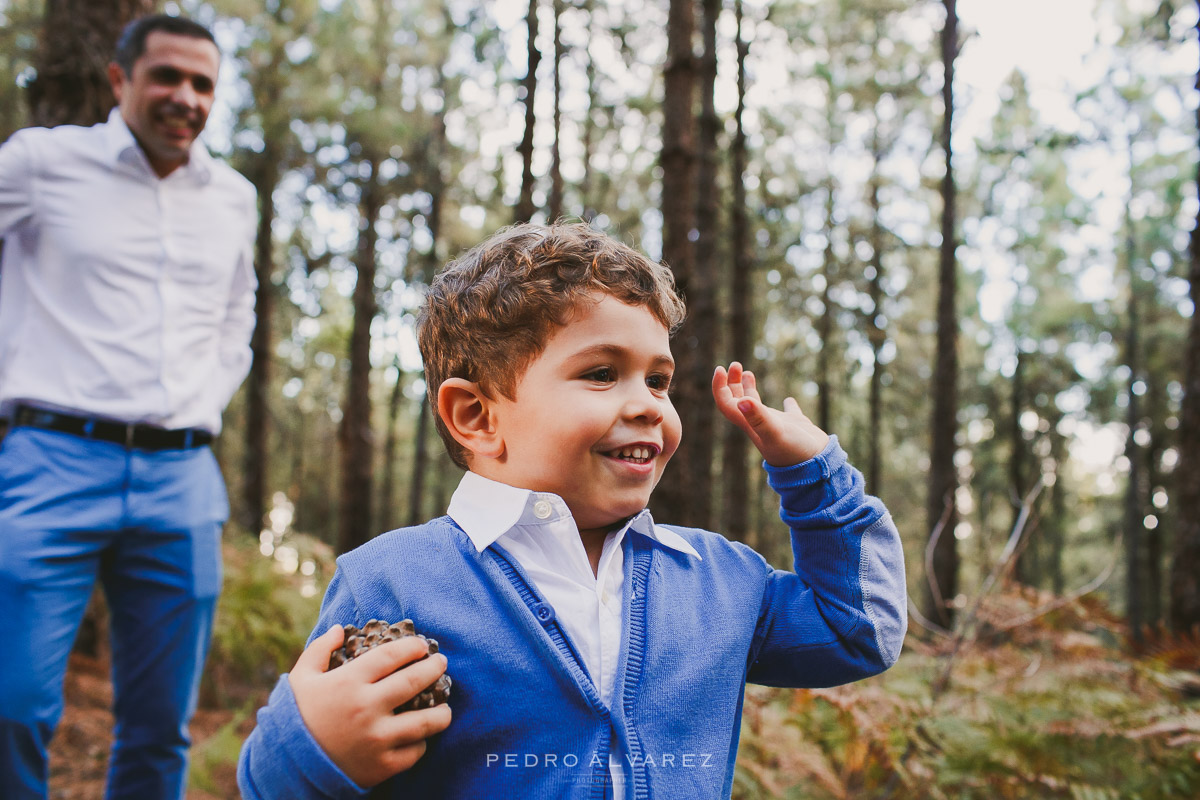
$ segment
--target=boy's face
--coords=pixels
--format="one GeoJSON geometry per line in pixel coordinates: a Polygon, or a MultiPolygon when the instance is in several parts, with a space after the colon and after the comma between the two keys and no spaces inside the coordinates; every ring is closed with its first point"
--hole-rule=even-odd
{"type": "Polygon", "coordinates": [[[643,510],[666,464],[679,445],[681,423],[667,393],[674,366],[666,327],[645,307],[629,305],[609,295],[600,295],[597,303],[583,305],[566,325],[552,334],[541,354],[530,364],[516,386],[513,401],[501,396],[492,406],[496,428],[504,444],[500,458],[476,460],[472,467],[487,477],[521,488],[558,494],[567,503],[581,532],[605,528],[643,510]]]}

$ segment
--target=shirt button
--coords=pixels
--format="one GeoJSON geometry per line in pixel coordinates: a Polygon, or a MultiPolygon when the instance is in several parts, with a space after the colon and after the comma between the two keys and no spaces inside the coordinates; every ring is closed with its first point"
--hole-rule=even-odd
{"type": "Polygon", "coordinates": [[[547,500],[538,500],[533,507],[533,514],[539,519],[546,519],[552,514],[552,506],[547,500]]]}

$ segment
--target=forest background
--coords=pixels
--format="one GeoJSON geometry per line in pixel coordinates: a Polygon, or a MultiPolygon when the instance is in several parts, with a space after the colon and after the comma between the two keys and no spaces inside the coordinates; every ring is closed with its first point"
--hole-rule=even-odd
{"type": "MultiPolygon", "coordinates": [[[[912,627],[901,664],[882,678],[831,692],[748,690],[735,797],[1200,797],[1200,344],[1194,309],[1200,284],[1197,247],[1197,5],[1178,0],[1072,0],[1011,4],[1030,34],[1009,46],[1079,53],[1071,82],[1016,69],[992,87],[955,83],[955,64],[979,65],[998,50],[970,24],[987,3],[947,0],[530,0],[254,0],[160,3],[143,0],[0,0],[0,140],[24,124],[91,124],[110,104],[102,70],[122,22],[149,9],[185,13],[213,26],[225,55],[218,104],[204,140],[258,186],[261,216],[255,258],[260,285],[253,371],[229,408],[217,452],[231,490],[226,587],[197,733],[194,795],[231,796],[231,761],[274,677],[292,663],[310,627],[335,555],[380,532],[441,514],[459,477],[432,430],[412,328],[423,288],[440,266],[499,227],[519,220],[584,219],[671,265],[689,301],[689,321],[675,341],[685,441],[653,503],[659,518],[718,529],[787,568],[791,558],[774,499],[743,440],[714,421],[706,389],[713,364],[739,358],[755,368],[769,402],[793,393],[822,427],[835,433],[896,518],[908,553],[912,627]],[[1056,4],[1091,12],[1058,29],[1056,4]]],[[[94,797],[104,758],[103,608],[96,608],[80,642],[55,759],[55,797],[94,797]]]]}

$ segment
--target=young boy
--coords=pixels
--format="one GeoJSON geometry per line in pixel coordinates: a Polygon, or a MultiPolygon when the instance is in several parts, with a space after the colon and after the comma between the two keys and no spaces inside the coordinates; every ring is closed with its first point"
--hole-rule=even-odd
{"type": "Polygon", "coordinates": [[[398,798],[711,798],[730,797],[745,683],[816,688],[857,680],[887,669],[898,656],[906,624],[904,571],[899,536],[882,503],[868,496],[836,440],[811,423],[791,397],[780,411],[762,404],[752,374],[735,363],[712,378],[716,405],[759,449],[791,533],[796,572],[774,570],[753,550],[706,531],[659,525],[645,507],[682,433],[668,393],[673,365],[668,338],[685,313],[667,268],[583,225],[517,226],[500,232],[448,267],[433,283],[417,326],[430,400],[438,410],[437,426],[454,460],[467,471],[444,516],[421,526],[390,532],[339,558],[313,638],[290,674],[281,678],[241,754],[238,782],[247,798],[372,797],[398,798]],[[423,659],[424,644],[412,637],[383,645],[330,672],[325,669],[347,622],[360,626],[370,619],[414,619],[418,631],[439,641],[442,653],[423,659]],[[454,682],[449,705],[394,714],[392,710],[432,683],[448,665],[454,682]]]}

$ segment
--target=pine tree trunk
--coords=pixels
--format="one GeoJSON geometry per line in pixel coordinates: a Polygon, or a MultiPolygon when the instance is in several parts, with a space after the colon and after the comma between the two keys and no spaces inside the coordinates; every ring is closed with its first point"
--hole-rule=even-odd
{"type": "MultiPolygon", "coordinates": [[[[1157,629],[1164,620],[1162,599],[1164,583],[1163,568],[1163,535],[1164,527],[1161,521],[1151,529],[1145,530],[1145,575],[1146,597],[1146,623],[1157,629]]],[[[1155,487],[1160,485],[1160,475],[1157,466],[1161,462],[1162,452],[1162,440],[1151,426],[1151,439],[1144,452],[1145,478],[1146,493],[1143,497],[1146,501],[1151,498],[1155,487]]],[[[1156,409],[1154,399],[1148,403],[1150,409],[1156,409]]],[[[1149,390],[1153,394],[1157,390],[1152,386],[1149,390]]],[[[1144,506],[1148,511],[1151,506],[1144,506]]]]}
{"type": "Polygon", "coordinates": [[[400,364],[400,360],[398,356],[393,363],[398,377],[389,396],[386,433],[384,442],[383,463],[377,521],[381,530],[392,530],[400,525],[401,515],[395,505],[397,479],[396,472],[396,458],[398,446],[398,423],[403,397],[404,374],[400,364]]]}
{"type": "Polygon", "coordinates": [[[417,423],[414,433],[414,453],[410,488],[408,525],[418,525],[426,519],[423,512],[423,498],[425,493],[426,479],[429,468],[428,437],[430,414],[430,406],[427,394],[422,394],[417,423]]]}
{"type": "MultiPolygon", "coordinates": [[[[833,236],[834,192],[833,179],[830,175],[826,182],[826,198],[824,232],[826,239],[822,262],[821,273],[823,284],[820,290],[822,309],[816,325],[820,346],[817,356],[816,382],[817,386],[817,425],[824,431],[832,431],[832,391],[830,383],[834,311],[832,307],[831,290],[835,269],[835,257],[833,247],[833,236]]],[[[831,118],[829,134],[829,166],[833,164],[834,133],[831,118]]],[[[832,91],[829,100],[831,117],[833,100],[832,91]]]]}
{"type": "MultiPolygon", "coordinates": [[[[1011,388],[1009,430],[1009,494],[1012,510],[1010,521],[1010,531],[1014,529],[1020,518],[1024,501],[1029,488],[1026,482],[1026,446],[1020,419],[1023,409],[1025,394],[1024,382],[1027,359],[1018,346],[1011,388]]],[[[1017,579],[1021,584],[1036,585],[1036,579],[1032,572],[1027,528],[1023,533],[1025,546],[1016,552],[1012,568],[1017,579]]]]}
{"type": "MultiPolygon", "coordinates": [[[[753,262],[749,248],[750,234],[745,183],[747,147],[744,125],[746,74],[745,64],[748,53],[748,44],[742,37],[743,11],[742,0],[735,3],[738,69],[737,84],[738,100],[734,118],[735,132],[731,153],[732,201],[730,215],[730,232],[733,268],[729,276],[729,348],[733,357],[741,359],[748,368],[752,365],[750,274],[753,262]]],[[[750,442],[741,431],[732,425],[724,427],[722,454],[722,533],[732,540],[746,542],[749,532],[749,505],[750,497],[749,464],[750,442]]]]}
{"type": "MultiPolygon", "coordinates": [[[[596,126],[594,116],[597,110],[598,94],[596,86],[596,67],[589,48],[585,48],[585,74],[587,85],[587,104],[583,122],[582,145],[582,164],[583,172],[579,187],[581,197],[582,219],[589,222],[597,216],[597,209],[593,194],[593,186],[594,182],[592,164],[596,126]]],[[[594,37],[594,0],[584,0],[583,7],[588,18],[589,40],[594,37]]]]}
{"type": "Polygon", "coordinates": [[[937,309],[937,338],[933,386],[932,430],[927,503],[927,524],[931,534],[941,527],[932,556],[933,575],[930,580],[935,584],[943,602],[936,602],[932,589],[926,590],[926,616],[944,627],[950,627],[953,621],[952,609],[946,605],[958,595],[959,558],[956,546],[955,529],[957,522],[955,499],[957,479],[954,461],[958,406],[958,365],[957,352],[958,322],[956,312],[957,273],[956,256],[956,186],[952,167],[953,91],[954,62],[958,51],[956,0],[943,0],[947,18],[941,35],[941,53],[944,66],[942,144],[945,156],[945,170],[941,190],[943,202],[937,309]]]}
{"type": "Polygon", "coordinates": [[[561,78],[561,70],[564,51],[561,35],[561,16],[563,8],[563,0],[553,0],[554,23],[553,40],[554,53],[553,76],[553,138],[551,154],[551,186],[548,202],[548,217],[551,222],[558,220],[563,215],[563,179],[561,171],[561,150],[560,146],[561,128],[561,97],[562,93],[561,78]]]}
{"type": "MultiPolygon", "coordinates": [[[[670,0],[668,18],[668,45],[664,75],[663,123],[661,162],[662,170],[663,261],[674,273],[680,291],[689,303],[694,257],[691,237],[695,227],[695,66],[693,54],[694,12],[692,0],[670,0]]],[[[696,516],[691,507],[694,466],[690,457],[708,443],[696,442],[693,431],[687,429],[686,409],[702,401],[699,387],[692,385],[689,372],[683,370],[675,390],[674,403],[685,425],[682,441],[655,494],[653,509],[659,519],[685,525],[696,516]]],[[[678,365],[690,364],[690,352],[699,344],[689,332],[686,326],[675,338],[673,348],[678,365]]]]}
{"type": "Polygon", "coordinates": [[[670,517],[684,524],[704,528],[712,528],[712,463],[715,422],[714,405],[710,398],[712,372],[716,362],[718,239],[717,137],[721,122],[716,113],[714,96],[717,70],[716,39],[716,18],[720,12],[720,0],[703,0],[702,31],[704,51],[698,75],[700,100],[695,185],[695,229],[692,270],[687,285],[688,314],[675,346],[676,377],[681,383],[677,405],[684,433],[682,447],[675,460],[686,466],[686,483],[683,488],[686,506],[685,514],[670,517]]]}
{"type": "Polygon", "coordinates": [[[252,536],[257,536],[264,520],[269,453],[268,445],[269,411],[268,397],[272,370],[274,289],[271,279],[274,266],[272,232],[275,210],[273,193],[279,181],[279,155],[269,143],[257,160],[258,169],[254,180],[259,202],[259,222],[256,236],[254,261],[257,283],[255,312],[256,322],[251,340],[252,362],[246,382],[246,421],[242,479],[243,527],[252,536]]]}
{"type": "Polygon", "coordinates": [[[1126,265],[1129,275],[1129,295],[1126,324],[1125,363],[1129,370],[1128,401],[1126,409],[1127,436],[1125,455],[1130,463],[1124,503],[1124,537],[1126,566],[1126,613],[1132,641],[1135,648],[1140,647],[1143,641],[1144,609],[1144,579],[1142,561],[1144,506],[1142,500],[1144,489],[1142,451],[1137,442],[1137,435],[1141,422],[1141,400],[1134,386],[1141,381],[1139,302],[1136,271],[1136,243],[1132,220],[1127,207],[1126,220],[1126,265]]]}
{"type": "Polygon", "coordinates": [[[120,32],[129,21],[152,12],[156,4],[151,0],[46,0],[44,21],[36,57],[36,75],[26,89],[33,124],[48,127],[64,124],[89,126],[104,121],[115,104],[107,73],[120,32]]]}
{"type": "Polygon", "coordinates": [[[882,394],[884,369],[881,360],[881,353],[886,340],[886,332],[880,322],[884,320],[883,305],[883,264],[884,230],[881,217],[880,188],[880,167],[883,155],[878,128],[879,122],[876,117],[876,129],[873,134],[872,147],[874,164],[870,184],[871,231],[870,240],[872,253],[870,267],[869,292],[872,303],[871,318],[867,327],[873,358],[868,401],[868,457],[865,477],[868,491],[877,496],[881,491],[882,473],[882,394]]]}
{"type": "MultiPolygon", "coordinates": [[[[1200,539],[1200,213],[1198,211],[1190,242],[1189,281],[1193,311],[1190,319],[1184,360],[1185,391],[1181,409],[1177,444],[1180,457],[1175,472],[1177,484],[1172,500],[1176,505],[1175,517],[1178,526],[1175,532],[1170,582],[1170,618],[1173,629],[1180,633],[1200,628],[1200,539]]],[[[1198,70],[1196,88],[1200,91],[1200,70],[1198,70]]],[[[1198,167],[1196,183],[1200,188],[1200,167],[1198,167]]],[[[1200,126],[1200,108],[1197,108],[1197,122],[1200,126]]]]}
{"type": "Polygon", "coordinates": [[[344,553],[366,542],[372,535],[372,493],[374,437],[371,427],[370,366],[370,329],[377,310],[375,290],[377,223],[382,204],[378,182],[378,158],[369,155],[365,161],[367,167],[362,189],[356,261],[357,278],[353,298],[354,318],[351,336],[349,374],[340,429],[342,480],[337,551],[344,553]]]}
{"type": "Polygon", "coordinates": [[[529,0],[527,19],[527,73],[523,83],[523,101],[525,109],[525,125],[523,137],[518,149],[523,161],[521,188],[518,201],[514,211],[514,222],[529,222],[535,211],[533,198],[534,180],[532,168],[536,119],[535,114],[535,100],[537,80],[536,71],[541,57],[536,45],[538,29],[538,0],[529,0]]]}

